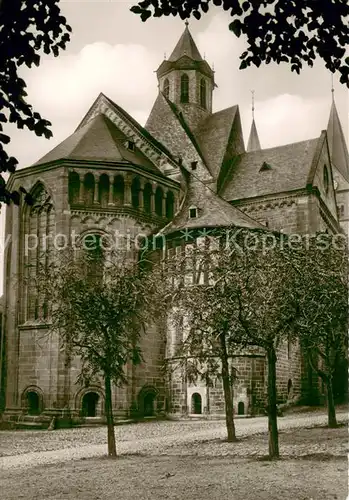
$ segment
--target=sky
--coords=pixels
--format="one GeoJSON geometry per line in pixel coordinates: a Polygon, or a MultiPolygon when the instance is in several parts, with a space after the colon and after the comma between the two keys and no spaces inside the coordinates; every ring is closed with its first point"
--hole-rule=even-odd
{"type": "MultiPolygon", "coordinates": [[[[52,122],[53,137],[49,140],[35,136],[32,132],[16,129],[11,125],[3,130],[12,137],[7,151],[19,160],[19,169],[31,165],[73,132],[100,92],[104,93],[144,125],[158,91],[155,71],[166,55],[170,55],[184,28],[184,22],[177,17],[166,17],[151,19],[144,23],[129,10],[134,2],[114,0],[60,0],[61,10],[74,31],[66,50],[58,58],[44,55],[38,68],[26,68],[20,73],[27,83],[28,100],[41,115],[52,122]]],[[[244,51],[245,43],[243,38],[236,38],[228,29],[230,15],[218,7],[214,7],[200,20],[190,19],[189,28],[201,53],[210,65],[214,65],[216,84],[213,106],[216,111],[239,103],[245,141],[247,142],[251,120],[251,89],[255,96],[255,118],[262,148],[266,148],[317,137],[326,128],[331,104],[331,75],[320,60],[313,68],[304,68],[300,75],[291,72],[289,66],[272,64],[239,70],[239,55],[244,51]]],[[[347,88],[334,77],[335,98],[345,136],[348,142],[348,114],[349,104],[347,88]]],[[[2,289],[4,208],[0,215],[0,296],[2,289]]]]}

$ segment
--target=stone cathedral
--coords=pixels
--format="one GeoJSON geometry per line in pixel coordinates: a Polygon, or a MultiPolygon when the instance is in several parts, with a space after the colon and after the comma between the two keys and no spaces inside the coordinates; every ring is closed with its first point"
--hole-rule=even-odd
{"type": "MultiPolygon", "coordinates": [[[[213,97],[216,86],[216,74],[199,52],[187,26],[170,56],[157,68],[158,94],[144,128],[117,104],[101,93],[72,134],[36,163],[13,174],[8,182],[11,190],[23,186],[34,195],[35,205],[9,206],[6,213],[6,237],[10,237],[5,253],[3,312],[1,347],[1,390],[3,415],[13,419],[28,415],[46,420],[68,411],[76,418],[96,418],[104,416],[104,388],[98,379],[88,387],[77,385],[78,360],[69,364],[57,338],[45,336],[49,323],[47,303],[35,288],[35,271],[40,251],[33,243],[33,235],[39,240],[46,235],[63,235],[69,240],[73,232],[83,238],[88,235],[118,234],[129,235],[163,233],[170,242],[187,229],[202,229],[234,226],[253,229],[263,227],[287,233],[311,233],[326,229],[332,233],[349,232],[349,163],[347,147],[334,100],[330,109],[328,122],[315,138],[262,150],[254,119],[246,147],[243,137],[238,104],[213,113],[213,97]]],[[[225,412],[221,382],[209,387],[200,381],[195,386],[174,372],[170,377],[162,367],[171,365],[181,332],[169,327],[166,336],[154,327],[141,340],[144,364],[127,367],[129,385],[112,390],[115,416],[170,414],[214,416],[225,412]]],[[[321,398],[324,390],[295,346],[285,345],[278,354],[278,400],[321,398]]],[[[251,414],[266,389],[266,362],[263,352],[236,356],[233,362],[239,373],[234,389],[235,414],[251,414]]]]}

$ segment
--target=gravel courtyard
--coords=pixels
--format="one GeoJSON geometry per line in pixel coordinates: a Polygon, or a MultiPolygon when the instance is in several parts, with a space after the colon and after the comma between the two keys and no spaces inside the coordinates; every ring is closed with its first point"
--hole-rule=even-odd
{"type": "MultiPolygon", "coordinates": [[[[106,443],[107,433],[105,427],[86,427],[52,431],[0,431],[0,469],[12,469],[18,467],[26,467],[41,464],[51,464],[70,460],[102,456],[106,454],[106,443]]],[[[224,440],[227,435],[224,420],[183,420],[179,421],[153,421],[135,424],[115,426],[118,455],[141,453],[156,455],[163,453],[169,454],[175,446],[181,446],[184,455],[188,446],[200,442],[219,440],[224,440]]],[[[296,428],[305,428],[310,426],[326,424],[326,417],[324,413],[318,414],[307,413],[286,416],[278,419],[279,431],[296,428]]],[[[267,432],[267,417],[258,418],[235,419],[238,439],[253,435],[267,432]]],[[[252,452],[253,456],[264,456],[267,452],[267,443],[261,443],[252,452]]],[[[240,442],[234,445],[240,456],[252,456],[250,451],[240,442]]],[[[314,453],[326,452],[326,443],[321,446],[314,442],[312,448],[314,453]]],[[[339,455],[347,452],[346,439],[336,451],[339,455]]],[[[347,421],[347,412],[343,411],[337,412],[338,421],[347,421]]],[[[281,454],[283,445],[281,435],[280,440],[281,454]]],[[[302,447],[300,442],[297,447],[298,453],[302,447]]],[[[292,455],[292,451],[289,444],[288,453],[292,455]]],[[[309,453],[308,445],[304,452],[309,453]]]]}
{"type": "MultiPolygon", "coordinates": [[[[23,498],[30,500],[114,500],[119,497],[125,500],[143,499],[196,500],[213,500],[225,498],[235,500],[345,500],[348,494],[347,481],[347,462],[348,442],[346,425],[332,430],[322,426],[326,423],[326,415],[303,414],[279,418],[281,460],[274,462],[266,461],[265,456],[268,448],[267,423],[265,418],[236,420],[236,424],[239,441],[235,443],[225,443],[225,429],[223,421],[210,421],[150,422],[116,427],[119,457],[116,461],[106,459],[106,428],[85,428],[56,431],[34,431],[0,432],[1,451],[0,468],[1,500],[12,500],[23,498]]],[[[340,412],[337,419],[343,422],[347,421],[347,413],[340,412]]]]}

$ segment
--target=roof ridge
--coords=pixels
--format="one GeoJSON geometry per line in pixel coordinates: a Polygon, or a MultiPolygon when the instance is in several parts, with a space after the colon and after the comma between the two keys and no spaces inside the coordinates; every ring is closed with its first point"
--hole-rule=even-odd
{"type": "Polygon", "coordinates": [[[315,137],[315,138],[308,139],[300,141],[292,142],[285,144],[277,146],[275,146],[254,151],[247,151],[241,154],[252,154],[259,153],[259,154],[272,150],[284,148],[288,146],[291,146],[303,144],[311,142],[316,141],[320,138],[319,137],[315,137]]]}
{"type": "Polygon", "coordinates": [[[181,126],[193,145],[203,162],[205,167],[210,175],[212,177],[212,173],[209,168],[206,160],[202,152],[194,133],[190,128],[190,127],[187,123],[181,110],[178,109],[176,105],[172,102],[160,91],[160,93],[177,119],[181,126]]]}

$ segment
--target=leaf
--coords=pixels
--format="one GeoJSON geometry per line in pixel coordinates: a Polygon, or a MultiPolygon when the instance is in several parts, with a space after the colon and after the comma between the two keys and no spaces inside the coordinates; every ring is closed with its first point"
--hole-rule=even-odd
{"type": "Polygon", "coordinates": [[[233,33],[238,37],[240,37],[242,30],[242,24],[240,20],[236,19],[231,23],[229,25],[229,30],[234,32],[233,33]]]}
{"type": "Polygon", "coordinates": [[[145,22],[151,17],[151,12],[149,11],[143,11],[141,15],[141,19],[144,23],[145,22]]]}
{"type": "Polygon", "coordinates": [[[0,142],[4,142],[2,143],[6,144],[10,143],[10,137],[4,134],[0,133],[0,142]]]}

